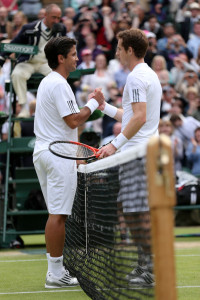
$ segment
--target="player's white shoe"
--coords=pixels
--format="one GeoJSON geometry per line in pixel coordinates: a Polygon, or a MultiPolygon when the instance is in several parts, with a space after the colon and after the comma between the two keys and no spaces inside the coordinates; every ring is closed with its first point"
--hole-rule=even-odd
{"type": "Polygon", "coordinates": [[[141,266],[138,264],[127,276],[126,274],[126,279],[129,280],[133,279],[134,278],[138,277],[143,274],[146,270],[146,268],[141,266]]]}
{"type": "Polygon", "coordinates": [[[45,288],[59,288],[72,287],[78,285],[79,283],[76,277],[71,277],[68,271],[69,270],[63,270],[63,273],[61,277],[58,277],[51,273],[52,272],[47,272],[46,279],[45,288]]]}
{"type": "Polygon", "coordinates": [[[135,278],[130,279],[129,282],[130,285],[144,287],[153,287],[155,286],[155,282],[154,275],[151,273],[147,271],[145,272],[144,272],[139,276],[135,278]]]}

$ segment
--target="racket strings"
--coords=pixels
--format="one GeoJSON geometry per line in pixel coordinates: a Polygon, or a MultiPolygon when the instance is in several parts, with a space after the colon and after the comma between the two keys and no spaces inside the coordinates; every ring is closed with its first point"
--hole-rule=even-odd
{"type": "Polygon", "coordinates": [[[83,158],[83,159],[94,155],[94,152],[90,149],[86,147],[79,145],[68,143],[56,143],[52,145],[51,144],[51,149],[54,153],[63,156],[61,157],[66,157],[83,158]]]}
{"type": "Polygon", "coordinates": [[[88,148],[78,145],[77,146],[77,151],[76,153],[77,157],[84,157],[86,158],[91,156],[94,155],[94,152],[88,148]]]}

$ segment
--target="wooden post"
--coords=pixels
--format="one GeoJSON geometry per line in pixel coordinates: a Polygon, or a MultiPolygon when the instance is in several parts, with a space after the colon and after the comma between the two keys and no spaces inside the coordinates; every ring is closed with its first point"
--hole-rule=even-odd
{"type": "Polygon", "coordinates": [[[155,288],[156,300],[176,300],[176,279],[175,270],[174,247],[174,215],[173,206],[175,206],[176,199],[175,194],[175,187],[173,165],[173,158],[170,138],[165,135],[160,135],[160,137],[152,137],[147,147],[147,171],[149,199],[149,203],[151,216],[152,232],[152,248],[154,256],[154,269],[156,285],[155,288]]]}

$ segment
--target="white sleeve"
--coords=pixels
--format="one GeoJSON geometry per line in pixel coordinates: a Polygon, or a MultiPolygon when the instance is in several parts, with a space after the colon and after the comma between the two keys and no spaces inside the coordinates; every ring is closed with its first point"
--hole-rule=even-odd
{"type": "Polygon", "coordinates": [[[140,79],[136,77],[129,77],[127,84],[128,97],[131,103],[143,102],[147,102],[146,96],[147,94],[147,84],[143,81],[140,79]]]}
{"type": "Polygon", "coordinates": [[[81,112],[80,111],[76,102],[76,100],[71,88],[66,85],[62,84],[58,84],[54,90],[53,93],[53,97],[55,100],[55,104],[61,117],[62,118],[69,115],[77,113],[81,112]]]}

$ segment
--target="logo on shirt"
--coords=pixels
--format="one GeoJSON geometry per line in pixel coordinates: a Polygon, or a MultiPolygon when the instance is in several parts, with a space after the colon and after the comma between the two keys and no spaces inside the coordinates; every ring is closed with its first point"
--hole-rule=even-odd
{"type": "Polygon", "coordinates": [[[133,102],[139,102],[140,98],[139,100],[139,89],[133,89],[133,102]]]}
{"type": "Polygon", "coordinates": [[[67,101],[69,108],[72,114],[75,113],[77,113],[72,100],[68,101],[67,101]]]}

